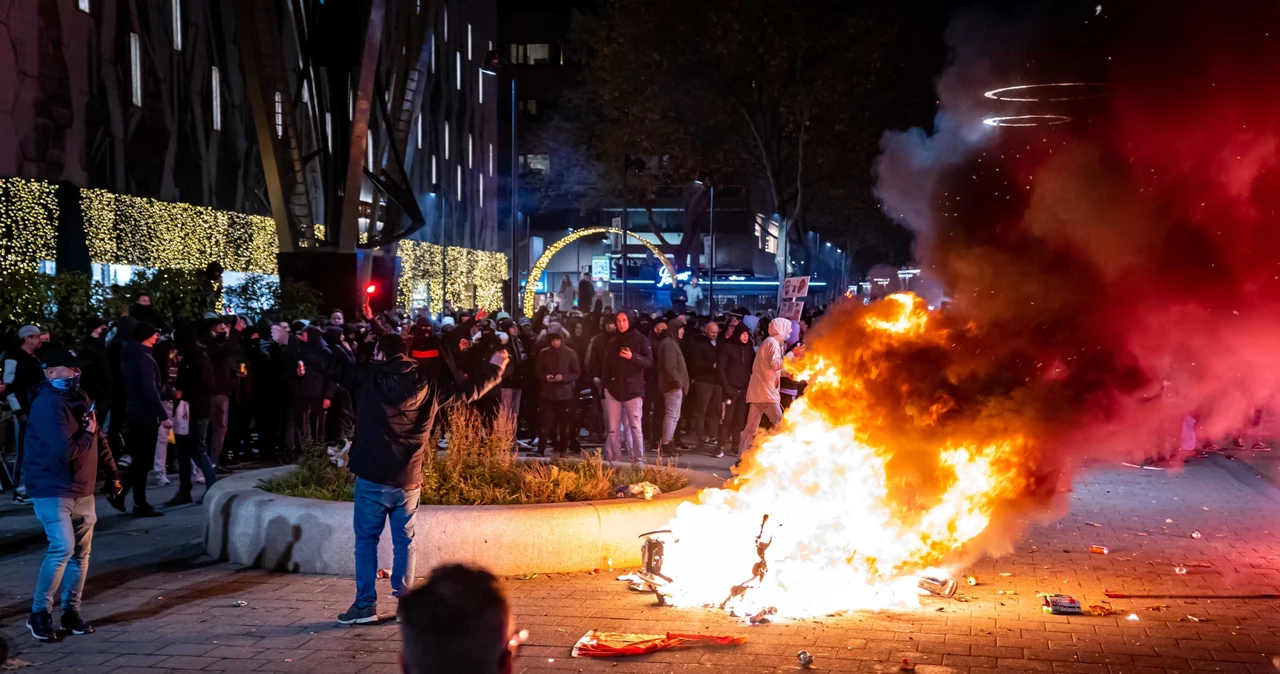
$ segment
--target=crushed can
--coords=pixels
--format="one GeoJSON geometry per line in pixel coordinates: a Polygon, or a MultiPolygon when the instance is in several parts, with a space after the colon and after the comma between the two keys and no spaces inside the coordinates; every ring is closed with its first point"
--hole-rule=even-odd
{"type": "Polygon", "coordinates": [[[797,653],[797,660],[802,667],[808,668],[813,664],[814,660],[813,656],[807,650],[802,650],[797,653]]]}
{"type": "Polygon", "coordinates": [[[1082,607],[1078,600],[1068,595],[1055,594],[1043,595],[1042,611],[1048,614],[1071,615],[1078,615],[1082,614],[1082,607]]]}
{"type": "Polygon", "coordinates": [[[954,578],[947,578],[943,579],[926,576],[918,576],[918,586],[921,588],[935,595],[945,598],[951,598],[956,594],[958,583],[954,578]]]}
{"type": "Polygon", "coordinates": [[[1089,545],[1089,552],[1094,554],[1098,554],[1105,555],[1109,554],[1109,550],[1106,546],[1093,545],[1089,545]]]}

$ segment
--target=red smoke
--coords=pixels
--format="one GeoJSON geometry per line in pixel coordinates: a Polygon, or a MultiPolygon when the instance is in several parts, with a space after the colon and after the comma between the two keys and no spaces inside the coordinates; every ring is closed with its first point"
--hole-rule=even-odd
{"type": "Polygon", "coordinates": [[[877,169],[884,208],[916,232],[920,264],[944,283],[953,302],[950,320],[973,331],[949,357],[955,381],[988,387],[966,398],[977,408],[954,412],[969,418],[1005,418],[1009,426],[1036,432],[1048,469],[1093,457],[1138,459],[1176,447],[1180,419],[1190,413],[1199,419],[1201,438],[1219,440],[1245,426],[1256,408],[1272,406],[1280,383],[1280,75],[1280,3],[1145,2],[1116,14],[1081,5],[1070,13],[1013,21],[971,15],[958,19],[948,36],[956,58],[939,82],[941,108],[934,132],[888,133],[877,169]],[[1058,81],[1102,82],[1110,86],[1105,98],[1079,101],[1012,103],[983,98],[983,91],[1005,86],[1058,81]],[[1071,123],[1030,128],[985,126],[983,116],[1065,114],[1071,123]]]}

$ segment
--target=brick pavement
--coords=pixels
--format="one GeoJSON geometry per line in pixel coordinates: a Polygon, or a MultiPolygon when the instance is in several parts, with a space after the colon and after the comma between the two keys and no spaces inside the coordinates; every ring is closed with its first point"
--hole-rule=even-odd
{"type": "MultiPolygon", "coordinates": [[[[1101,602],[1103,590],[1237,594],[1280,593],[1280,547],[1269,527],[1280,527],[1280,498],[1273,486],[1249,483],[1255,477],[1218,463],[1199,462],[1178,473],[1125,469],[1096,472],[1079,479],[1064,518],[1027,530],[1001,559],[979,561],[967,569],[982,581],[967,603],[925,597],[920,608],[748,627],[713,610],[680,610],[655,606],[651,596],[632,593],[609,575],[566,574],[505,581],[521,626],[532,633],[517,662],[516,672],[796,672],[796,651],[806,649],[816,658],[813,671],[896,672],[903,657],[916,664],[918,674],[1036,671],[1069,674],[1154,674],[1158,672],[1274,672],[1269,656],[1280,651],[1280,600],[1114,600],[1115,617],[1051,617],[1040,612],[1036,591],[1069,592],[1088,604],[1101,602]],[[570,659],[569,647],[589,628],[644,632],[665,630],[747,634],[748,643],[734,649],[671,651],[616,662],[570,659]],[[1089,555],[1088,544],[1108,545],[1110,555],[1089,555]],[[1188,568],[1186,576],[1174,573],[1175,564],[1188,568]]],[[[98,633],[48,645],[30,641],[13,610],[26,604],[32,569],[14,567],[0,559],[0,586],[7,611],[1,632],[19,657],[36,667],[20,671],[147,673],[188,670],[362,673],[397,672],[397,626],[341,627],[332,618],[350,603],[354,584],[349,579],[267,573],[209,561],[93,577],[84,611],[98,626],[98,633]]]]}

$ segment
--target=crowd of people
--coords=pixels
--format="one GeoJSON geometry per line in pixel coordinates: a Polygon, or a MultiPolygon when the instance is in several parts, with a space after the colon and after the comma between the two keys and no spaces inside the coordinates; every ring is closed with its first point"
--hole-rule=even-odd
{"type": "MultiPolygon", "coordinates": [[[[146,493],[176,471],[179,487],[166,508],[193,503],[195,484],[210,486],[242,461],[293,461],[306,445],[349,446],[349,468],[355,476],[356,601],[337,619],[346,625],[376,621],[377,543],[389,523],[393,545],[392,589],[404,612],[413,594],[413,521],[420,495],[423,461],[436,411],[443,404],[470,404],[489,419],[504,413],[517,422],[516,450],[563,455],[599,445],[605,459],[644,463],[646,452],[669,456],[682,451],[739,454],[749,446],[762,418],[774,424],[803,385],[787,380],[783,361],[800,353],[806,323],[758,317],[740,309],[720,316],[699,315],[685,304],[682,312],[613,311],[588,292],[589,281],[574,294],[581,306],[563,309],[553,301],[527,319],[445,307],[441,314],[363,311],[350,319],[340,311],[290,322],[211,314],[169,326],[147,296],[139,296],[124,316],[87,319],[76,339],[51,341],[48,330],[37,325],[20,326],[2,356],[0,387],[13,431],[6,440],[15,459],[0,476],[18,504],[31,504],[50,542],[37,582],[28,627],[37,640],[55,639],[52,610],[60,589],[62,633],[87,634],[94,630],[79,614],[95,521],[95,486],[111,507],[139,518],[163,517],[146,493]]],[[[455,569],[450,582],[485,585],[483,571],[455,569]]]]}

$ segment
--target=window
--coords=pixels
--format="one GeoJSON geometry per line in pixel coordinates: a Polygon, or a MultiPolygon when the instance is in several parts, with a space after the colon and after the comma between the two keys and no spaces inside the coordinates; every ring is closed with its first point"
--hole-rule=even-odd
{"type": "Polygon", "coordinates": [[[301,92],[302,103],[306,104],[309,103],[309,83],[304,80],[301,92]]]}
{"type": "Polygon", "coordinates": [[[438,183],[437,168],[437,159],[434,153],[431,157],[431,184],[435,185],[438,183]]]}
{"type": "Polygon", "coordinates": [[[543,65],[551,63],[551,44],[530,44],[524,45],[512,44],[510,48],[511,50],[511,59],[513,63],[533,65],[543,65]]]}
{"type": "Polygon", "coordinates": [[[90,0],[78,0],[78,9],[83,12],[90,13],[90,0]]]}
{"type": "Polygon", "coordinates": [[[470,131],[468,134],[468,147],[467,151],[468,157],[468,169],[473,168],[474,141],[473,136],[470,131]]]}
{"type": "Polygon", "coordinates": [[[478,80],[477,86],[478,98],[478,103],[483,104],[484,83],[485,74],[483,70],[477,72],[478,80]]]}
{"type": "Polygon", "coordinates": [[[415,0],[415,15],[417,15],[421,13],[421,0],[415,0]]]}
{"type": "Polygon", "coordinates": [[[519,168],[521,172],[534,172],[545,173],[549,171],[549,156],[545,154],[529,154],[519,156],[519,168]]]}
{"type": "Polygon", "coordinates": [[[327,112],[325,114],[325,127],[327,143],[331,148],[333,143],[332,138],[332,124],[331,113],[327,112]]]}
{"type": "Polygon", "coordinates": [[[178,51],[182,51],[182,28],[181,5],[182,0],[171,0],[172,36],[174,49],[178,51]]]}
{"type": "Polygon", "coordinates": [[[142,101],[141,62],[140,45],[139,35],[135,33],[129,33],[131,89],[131,102],[136,106],[142,106],[142,101]]]}
{"type": "Polygon", "coordinates": [[[457,180],[456,184],[457,200],[461,203],[463,196],[463,170],[460,164],[457,168],[457,180]]]}
{"type": "Polygon", "coordinates": [[[448,24],[449,26],[448,7],[446,3],[443,8],[443,40],[447,45],[448,39],[448,24]]]}
{"type": "Polygon", "coordinates": [[[374,144],[372,136],[372,133],[366,133],[365,141],[366,145],[366,165],[371,172],[374,168],[374,144]]]}
{"type": "Polygon", "coordinates": [[[211,112],[212,128],[216,131],[221,130],[221,91],[220,72],[217,66],[211,67],[211,112]]]}
{"type": "Polygon", "coordinates": [[[526,116],[531,117],[535,117],[537,114],[537,99],[525,99],[518,101],[517,109],[526,116]]]}
{"type": "Polygon", "coordinates": [[[460,92],[462,84],[462,60],[459,52],[455,52],[456,56],[456,87],[460,92]]]}
{"type": "Polygon", "coordinates": [[[422,116],[420,112],[417,117],[416,144],[417,149],[421,150],[423,146],[423,127],[422,116]]]}
{"type": "Polygon", "coordinates": [[[436,46],[434,40],[434,33],[433,31],[429,34],[430,54],[430,69],[433,74],[436,72],[436,46]]]}
{"type": "Polygon", "coordinates": [[[447,161],[450,157],[450,132],[449,123],[447,120],[444,124],[444,136],[443,140],[444,158],[447,161]]]}
{"type": "Polygon", "coordinates": [[[478,182],[478,198],[479,208],[482,209],[484,208],[484,180],[480,179],[478,182]]]}
{"type": "Polygon", "coordinates": [[[472,23],[467,23],[467,39],[468,61],[473,59],[472,23]]]}
{"type": "Polygon", "coordinates": [[[275,127],[277,138],[282,137],[283,129],[283,102],[281,92],[277,91],[274,94],[274,115],[275,127]]]}
{"type": "Polygon", "coordinates": [[[488,144],[488,172],[490,177],[493,177],[494,173],[494,147],[492,143],[488,144]]]}

